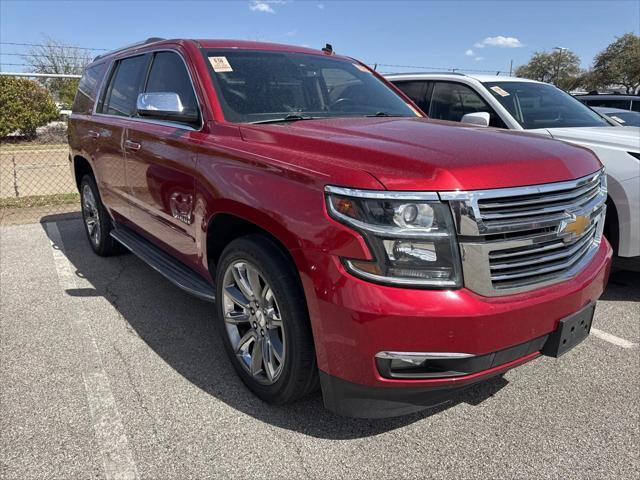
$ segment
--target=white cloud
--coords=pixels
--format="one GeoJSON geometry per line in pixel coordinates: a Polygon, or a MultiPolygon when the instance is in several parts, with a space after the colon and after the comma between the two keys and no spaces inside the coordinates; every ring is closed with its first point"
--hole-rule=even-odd
{"type": "Polygon", "coordinates": [[[494,37],[488,37],[481,41],[474,44],[473,46],[476,48],[492,47],[507,48],[519,48],[525,46],[518,38],[514,37],[507,37],[499,35],[494,37]]]}
{"type": "Polygon", "coordinates": [[[317,3],[317,8],[321,10],[323,10],[325,7],[325,5],[321,3],[319,3],[318,5],[317,3]]]}
{"type": "Polygon", "coordinates": [[[276,13],[272,6],[273,5],[280,5],[288,2],[285,0],[253,0],[249,7],[250,10],[256,12],[269,13],[274,14],[276,13]]]}
{"type": "Polygon", "coordinates": [[[287,37],[292,37],[297,35],[298,31],[297,29],[295,29],[285,32],[284,36],[287,37]]]}
{"type": "Polygon", "coordinates": [[[473,56],[475,54],[473,50],[472,49],[468,49],[467,51],[466,49],[465,55],[468,56],[473,56]]]}
{"type": "Polygon", "coordinates": [[[254,1],[249,7],[251,11],[275,14],[275,12],[271,6],[267,3],[258,1],[254,1]]]}
{"type": "Polygon", "coordinates": [[[484,57],[478,56],[473,59],[476,61],[480,61],[484,60],[484,57]]]}

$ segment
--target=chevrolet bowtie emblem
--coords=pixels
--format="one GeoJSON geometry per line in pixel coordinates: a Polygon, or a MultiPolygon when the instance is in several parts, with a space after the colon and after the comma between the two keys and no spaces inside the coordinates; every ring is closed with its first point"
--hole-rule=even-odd
{"type": "Polygon", "coordinates": [[[565,221],[561,224],[558,234],[560,236],[569,236],[567,237],[581,236],[588,228],[590,224],[590,217],[583,215],[574,215],[573,219],[565,221]]]}

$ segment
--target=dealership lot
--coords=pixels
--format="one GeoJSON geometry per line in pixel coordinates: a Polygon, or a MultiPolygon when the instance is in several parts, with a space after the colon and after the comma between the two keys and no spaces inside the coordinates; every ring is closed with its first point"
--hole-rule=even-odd
{"type": "Polygon", "coordinates": [[[323,410],[320,394],[289,407],[267,406],[247,391],[233,372],[211,323],[212,306],[184,294],[132,255],[101,259],[91,252],[79,220],[52,216],[45,223],[3,226],[0,232],[1,315],[0,342],[0,478],[209,478],[422,478],[447,476],[465,478],[632,478],[640,467],[640,274],[616,272],[596,311],[594,335],[561,359],[539,358],[501,377],[457,395],[451,403],[403,418],[383,420],[343,419],[323,410]]]}

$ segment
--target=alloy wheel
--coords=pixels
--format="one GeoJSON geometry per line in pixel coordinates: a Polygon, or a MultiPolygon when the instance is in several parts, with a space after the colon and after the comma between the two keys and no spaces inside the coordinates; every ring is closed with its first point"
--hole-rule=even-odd
{"type": "Polygon", "coordinates": [[[88,235],[92,242],[97,246],[100,242],[100,228],[99,224],[100,218],[96,199],[91,188],[88,184],[85,184],[82,190],[82,208],[83,216],[88,235]]]}
{"type": "Polygon", "coordinates": [[[237,361],[258,382],[265,385],[274,384],[282,373],[285,362],[286,348],[285,333],[279,307],[273,290],[257,267],[249,262],[238,259],[228,266],[223,278],[223,311],[226,330],[237,361]]]}

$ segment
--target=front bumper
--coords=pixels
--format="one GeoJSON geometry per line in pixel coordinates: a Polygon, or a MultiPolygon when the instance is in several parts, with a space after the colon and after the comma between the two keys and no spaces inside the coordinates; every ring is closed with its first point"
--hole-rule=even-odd
{"type": "Polygon", "coordinates": [[[377,285],[356,278],[345,272],[337,257],[321,252],[304,252],[310,269],[301,273],[310,312],[325,404],[329,409],[349,416],[382,417],[406,414],[440,402],[454,390],[499,374],[539,355],[538,350],[524,351],[522,356],[468,375],[441,378],[413,379],[384,378],[376,365],[375,354],[384,351],[415,352],[462,352],[480,356],[502,351],[546,336],[555,330],[559,321],[598,299],[605,287],[609,272],[612,253],[607,241],[602,241],[598,251],[590,263],[575,277],[562,283],[528,292],[500,297],[482,297],[469,290],[416,290],[377,285]]]}

